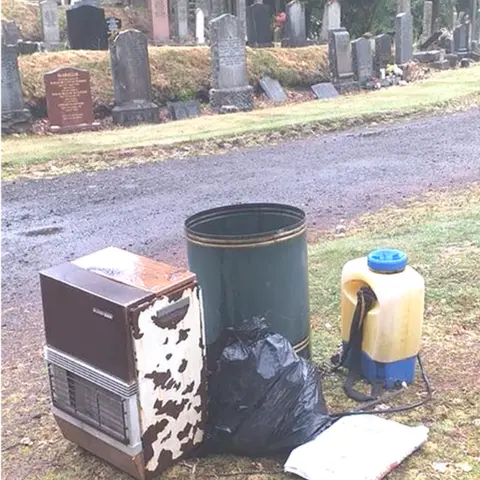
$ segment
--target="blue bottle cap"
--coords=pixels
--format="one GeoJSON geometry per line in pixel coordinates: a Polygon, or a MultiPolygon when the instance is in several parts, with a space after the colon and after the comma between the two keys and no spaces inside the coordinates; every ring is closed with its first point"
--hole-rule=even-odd
{"type": "Polygon", "coordinates": [[[368,255],[367,262],[369,268],[374,271],[380,273],[391,273],[403,271],[406,267],[408,263],[408,257],[403,251],[395,249],[378,249],[373,251],[368,255]]]}

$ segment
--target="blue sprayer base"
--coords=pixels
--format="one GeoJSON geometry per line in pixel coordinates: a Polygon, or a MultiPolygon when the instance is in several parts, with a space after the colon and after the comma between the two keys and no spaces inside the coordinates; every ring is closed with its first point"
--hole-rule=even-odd
{"type": "MultiPolygon", "coordinates": [[[[393,362],[386,363],[374,361],[369,355],[362,351],[361,356],[361,371],[365,379],[372,383],[378,381],[383,381],[385,389],[391,389],[403,382],[410,384],[414,383],[416,363],[416,356],[393,362]]],[[[350,357],[349,355],[344,365],[348,368],[350,367],[350,357]]],[[[347,348],[349,342],[343,342],[343,349],[347,348]]]]}

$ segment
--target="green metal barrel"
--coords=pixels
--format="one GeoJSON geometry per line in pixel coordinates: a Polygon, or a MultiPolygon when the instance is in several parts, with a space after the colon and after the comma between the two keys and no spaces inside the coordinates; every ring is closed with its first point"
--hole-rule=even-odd
{"type": "Polygon", "coordinates": [[[287,338],[300,356],[310,358],[310,337],[307,242],[306,237],[306,216],[302,210],[288,205],[263,203],[231,205],[200,212],[188,218],[185,223],[189,268],[196,274],[202,292],[208,360],[211,365],[220,353],[222,339],[221,334],[224,328],[259,315],[265,317],[273,330],[287,338]]]}

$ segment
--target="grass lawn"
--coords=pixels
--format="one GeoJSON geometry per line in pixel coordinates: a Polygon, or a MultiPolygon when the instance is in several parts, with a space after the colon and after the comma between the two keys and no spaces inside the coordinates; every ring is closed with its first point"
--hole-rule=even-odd
{"type": "MultiPolygon", "coordinates": [[[[423,334],[422,357],[434,391],[434,401],[421,408],[391,417],[410,425],[422,423],[430,427],[429,442],[388,477],[394,480],[410,480],[437,479],[448,480],[480,478],[480,382],[478,372],[480,361],[480,317],[478,308],[480,296],[480,183],[466,190],[437,192],[408,203],[403,207],[394,207],[361,217],[347,225],[346,237],[339,238],[327,233],[311,246],[309,260],[314,360],[321,362],[328,360],[339,340],[339,283],[342,265],[348,260],[363,255],[376,247],[389,246],[402,248],[408,253],[411,265],[423,275],[426,281],[426,312],[423,334]]],[[[129,478],[62,439],[49,414],[40,419],[19,427],[18,438],[26,434],[34,441],[33,446],[19,446],[3,453],[3,467],[10,478],[17,480],[17,469],[33,468],[34,473],[21,478],[41,480],[88,480],[92,479],[123,480],[129,478]]],[[[190,478],[203,480],[208,478],[223,479],[231,478],[256,480],[265,479],[280,480],[291,478],[281,473],[282,462],[277,459],[255,461],[227,456],[218,456],[205,459],[183,461],[161,477],[169,480],[190,478]]],[[[354,405],[343,394],[342,379],[337,375],[324,379],[324,391],[330,411],[341,411],[354,405]]],[[[4,416],[19,408],[27,409],[22,418],[31,417],[35,406],[19,393],[13,398],[7,398],[2,402],[4,416]]],[[[397,404],[412,403],[423,396],[423,385],[418,378],[416,384],[396,398],[397,404]]],[[[35,380],[46,383],[47,379],[38,375],[35,380]]]]}
{"type": "MultiPolygon", "coordinates": [[[[234,114],[209,116],[157,125],[145,125],[128,128],[115,128],[111,130],[63,135],[23,136],[2,138],[2,175],[5,179],[28,173],[36,168],[49,170],[50,175],[87,168],[91,156],[95,157],[102,168],[139,161],[146,155],[151,160],[158,160],[165,156],[173,157],[172,148],[183,148],[187,142],[192,145],[187,154],[197,155],[202,153],[202,142],[213,139],[233,137],[249,134],[258,135],[280,130],[285,132],[284,138],[289,138],[289,131],[301,125],[320,125],[326,129],[340,128],[346,124],[350,125],[429,112],[455,105],[467,106],[480,104],[480,64],[467,69],[460,69],[436,73],[431,78],[401,87],[385,89],[374,92],[342,97],[326,101],[312,101],[298,104],[234,114]],[[149,150],[147,155],[142,150],[149,150]]],[[[257,144],[265,144],[266,140],[263,136],[257,144]]]]}

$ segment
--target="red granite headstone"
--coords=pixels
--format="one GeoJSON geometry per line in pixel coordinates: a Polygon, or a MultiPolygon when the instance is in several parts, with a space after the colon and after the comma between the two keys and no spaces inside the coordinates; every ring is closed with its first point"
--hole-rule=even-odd
{"type": "Polygon", "coordinates": [[[93,107],[91,95],[90,80],[89,71],[68,67],[55,70],[44,75],[48,118],[53,132],[63,132],[84,130],[99,126],[94,121],[93,107]]]}

